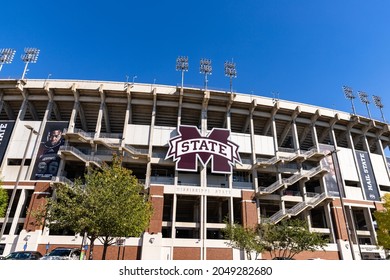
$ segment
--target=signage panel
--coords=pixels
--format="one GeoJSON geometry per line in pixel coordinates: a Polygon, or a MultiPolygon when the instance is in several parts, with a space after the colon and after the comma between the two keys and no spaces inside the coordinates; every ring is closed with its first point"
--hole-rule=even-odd
{"type": "Polygon", "coordinates": [[[337,176],[339,173],[335,174],[339,171],[338,164],[336,154],[330,154],[330,152],[334,150],[334,146],[330,145],[323,144],[319,144],[320,153],[321,152],[323,152],[328,154],[321,160],[321,166],[330,168],[328,173],[324,175],[325,182],[325,186],[327,190],[327,193],[331,196],[335,196],[339,197],[340,193],[339,188],[337,184],[339,183],[339,187],[343,185],[337,180],[337,176]]]}
{"type": "Polygon", "coordinates": [[[172,158],[176,163],[176,169],[180,171],[185,171],[196,172],[198,168],[198,161],[205,167],[211,160],[211,173],[232,174],[232,168],[236,162],[241,164],[241,159],[238,150],[239,146],[231,141],[230,140],[230,130],[226,129],[219,129],[215,128],[205,137],[201,135],[197,127],[192,126],[180,125],[178,131],[179,135],[174,137],[169,140],[169,149],[165,159],[172,158]]]}
{"type": "Polygon", "coordinates": [[[362,183],[363,187],[366,197],[367,200],[376,201],[380,201],[380,196],[379,192],[374,175],[370,158],[368,153],[364,151],[356,151],[356,156],[358,164],[360,174],[362,179],[362,183]]]}
{"type": "Polygon", "coordinates": [[[0,166],[2,162],[12,133],[15,123],[14,121],[8,122],[10,121],[1,121],[0,124],[0,166]]]}
{"type": "Polygon", "coordinates": [[[51,180],[52,176],[56,176],[57,174],[60,161],[60,156],[56,153],[58,153],[59,149],[64,143],[64,139],[62,133],[63,129],[68,127],[68,122],[47,122],[45,128],[44,132],[42,136],[41,142],[32,174],[32,180],[51,180]]]}

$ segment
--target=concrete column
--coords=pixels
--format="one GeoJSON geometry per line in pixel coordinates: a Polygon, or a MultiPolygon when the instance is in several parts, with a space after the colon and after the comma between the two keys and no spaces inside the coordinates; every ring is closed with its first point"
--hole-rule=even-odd
{"type": "Polygon", "coordinates": [[[146,176],[145,181],[146,186],[149,187],[150,185],[151,166],[151,162],[150,160],[152,156],[153,141],[154,129],[155,124],[156,112],[157,95],[156,88],[154,88],[152,92],[153,96],[153,104],[151,122],[149,136],[148,150],[149,160],[147,164],[146,176]]]}

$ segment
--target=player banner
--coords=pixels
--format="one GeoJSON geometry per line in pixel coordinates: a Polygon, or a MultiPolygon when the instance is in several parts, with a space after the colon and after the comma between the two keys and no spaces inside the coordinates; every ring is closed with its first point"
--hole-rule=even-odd
{"type": "Polygon", "coordinates": [[[68,127],[68,122],[53,122],[51,121],[46,123],[45,129],[42,137],[40,146],[38,152],[32,175],[32,180],[51,180],[52,176],[56,176],[57,174],[60,161],[60,157],[58,153],[59,148],[64,144],[64,139],[62,133],[64,129],[68,127]]]}

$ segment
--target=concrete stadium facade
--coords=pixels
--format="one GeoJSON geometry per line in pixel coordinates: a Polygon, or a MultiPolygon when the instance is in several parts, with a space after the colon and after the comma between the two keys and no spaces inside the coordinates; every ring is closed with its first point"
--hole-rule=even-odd
{"type": "MultiPolygon", "coordinates": [[[[40,206],[44,199],[52,195],[54,186],[59,187],[83,175],[88,165],[101,166],[102,162],[111,162],[113,151],[124,155],[124,166],[132,170],[148,191],[154,208],[154,213],[148,229],[140,238],[123,238],[121,246],[110,246],[107,259],[203,260],[230,259],[246,259],[243,253],[228,246],[221,233],[226,218],[246,226],[252,226],[265,220],[275,223],[293,217],[301,217],[309,222],[310,230],[318,232],[330,240],[325,251],[303,252],[297,258],[351,259],[384,258],[386,253],[377,245],[373,212],[383,208],[381,197],[390,191],[389,167],[385,152],[390,143],[389,124],[366,117],[305,104],[252,95],[194,88],[147,84],[94,81],[64,80],[0,80],[0,147],[2,186],[11,195],[15,189],[15,197],[0,244],[0,255],[23,249],[45,252],[59,246],[78,247],[82,241],[80,234],[69,232],[54,232],[45,227],[37,226],[28,211],[40,206]],[[61,138],[63,142],[55,147],[45,144],[53,137],[61,138]]],[[[97,243],[94,255],[98,258],[103,247],[97,243]]],[[[4,224],[4,218],[0,218],[0,225],[4,224]]],[[[266,253],[261,258],[270,258],[266,253]]]]}

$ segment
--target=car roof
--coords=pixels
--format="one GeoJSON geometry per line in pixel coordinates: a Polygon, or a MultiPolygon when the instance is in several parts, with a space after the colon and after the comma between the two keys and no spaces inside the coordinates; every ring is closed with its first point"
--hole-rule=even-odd
{"type": "Polygon", "coordinates": [[[50,251],[52,252],[56,250],[64,250],[73,251],[80,250],[80,248],[76,247],[57,247],[52,250],[50,251]]]}

